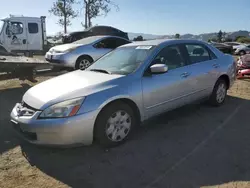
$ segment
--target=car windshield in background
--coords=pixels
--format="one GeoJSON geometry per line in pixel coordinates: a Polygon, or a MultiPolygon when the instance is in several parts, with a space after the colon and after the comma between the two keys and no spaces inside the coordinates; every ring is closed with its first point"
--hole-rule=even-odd
{"type": "Polygon", "coordinates": [[[72,43],[76,44],[89,44],[94,42],[99,39],[103,37],[104,36],[100,37],[102,36],[94,36],[90,37],[84,38],[83,39],[75,41],[75,42],[72,43]]]}
{"type": "Polygon", "coordinates": [[[95,70],[101,70],[111,74],[121,74],[126,75],[131,73],[137,69],[140,65],[140,64],[144,62],[147,57],[149,56],[152,51],[154,47],[152,46],[130,46],[128,47],[124,47],[118,48],[115,50],[107,54],[98,60],[87,69],[88,71],[95,70]]]}

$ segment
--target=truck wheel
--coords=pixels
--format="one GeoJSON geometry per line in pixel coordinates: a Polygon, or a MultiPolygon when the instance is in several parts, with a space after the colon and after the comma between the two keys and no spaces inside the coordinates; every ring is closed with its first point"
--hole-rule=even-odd
{"type": "Polygon", "coordinates": [[[128,105],[122,102],[116,102],[114,103],[109,105],[102,110],[98,116],[95,126],[95,137],[99,143],[103,146],[108,147],[116,146],[126,141],[131,134],[133,129],[135,126],[136,121],[132,108],[128,105]]]}
{"type": "Polygon", "coordinates": [[[212,93],[209,100],[209,103],[214,106],[219,106],[223,104],[226,98],[227,94],[227,85],[225,80],[223,79],[219,79],[216,83],[215,85],[212,93]]]}
{"type": "Polygon", "coordinates": [[[93,59],[87,56],[81,56],[83,57],[79,57],[76,62],[75,69],[85,70],[87,68],[93,63],[93,59]]]}

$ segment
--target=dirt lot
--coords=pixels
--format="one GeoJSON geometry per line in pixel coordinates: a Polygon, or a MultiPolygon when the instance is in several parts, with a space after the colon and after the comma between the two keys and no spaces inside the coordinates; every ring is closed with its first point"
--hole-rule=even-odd
{"type": "MultiPolygon", "coordinates": [[[[96,145],[71,149],[57,149],[37,147],[26,143],[17,138],[11,127],[9,120],[10,111],[16,102],[20,101],[23,94],[30,86],[30,82],[20,82],[16,80],[0,82],[0,187],[23,187],[27,188],[42,187],[73,187],[90,188],[94,187],[117,188],[127,188],[156,187],[162,188],[173,187],[231,187],[250,187],[250,126],[248,117],[250,113],[250,79],[237,81],[234,86],[229,92],[229,96],[224,106],[215,109],[204,104],[190,105],[158,117],[139,129],[132,139],[122,146],[108,150],[103,149],[96,145]]],[[[42,77],[39,81],[47,79],[49,77],[42,77]]]]}

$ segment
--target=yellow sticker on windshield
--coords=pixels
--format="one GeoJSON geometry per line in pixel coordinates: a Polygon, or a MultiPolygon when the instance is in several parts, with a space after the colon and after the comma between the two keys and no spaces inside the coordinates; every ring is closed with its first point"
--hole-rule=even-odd
{"type": "Polygon", "coordinates": [[[137,46],[136,49],[144,49],[148,50],[152,48],[152,46],[137,46]]]}

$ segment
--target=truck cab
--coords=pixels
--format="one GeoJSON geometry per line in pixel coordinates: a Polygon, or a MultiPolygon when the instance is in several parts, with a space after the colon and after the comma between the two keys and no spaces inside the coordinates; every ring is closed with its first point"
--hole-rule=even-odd
{"type": "Polygon", "coordinates": [[[6,18],[0,20],[0,50],[17,53],[23,53],[30,52],[32,53],[39,52],[43,51],[44,47],[47,43],[46,34],[45,21],[45,17],[43,16],[39,18],[40,17],[34,17],[14,16],[10,15],[10,17],[6,18]]]}

